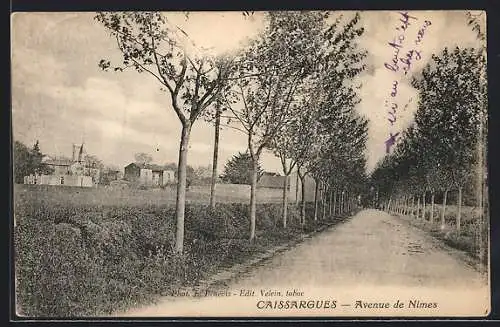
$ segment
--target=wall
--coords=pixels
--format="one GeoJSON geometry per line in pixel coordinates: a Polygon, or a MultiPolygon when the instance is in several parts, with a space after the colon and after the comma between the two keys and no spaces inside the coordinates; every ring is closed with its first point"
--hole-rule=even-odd
{"type": "MultiPolygon", "coordinates": [[[[216,193],[218,197],[229,198],[249,198],[250,194],[250,185],[240,184],[216,184],[216,193]]],[[[258,202],[281,202],[283,194],[283,188],[258,187],[256,191],[258,202]]],[[[314,195],[315,187],[314,180],[310,179],[306,179],[306,201],[310,202],[314,200],[314,195]]],[[[204,193],[209,193],[209,185],[193,185],[189,187],[190,192],[203,194],[204,193]]],[[[295,190],[296,184],[291,182],[295,177],[291,178],[290,188],[288,194],[289,204],[295,204],[295,190]]],[[[299,183],[299,202],[301,198],[300,181],[299,183]]]]}
{"type": "MultiPolygon", "coordinates": [[[[299,178],[297,178],[297,174],[298,173],[294,172],[290,174],[290,192],[289,197],[292,201],[296,201],[296,193],[300,202],[301,198],[302,186],[299,178]]],[[[314,201],[315,183],[314,179],[309,176],[305,176],[305,191],[306,201],[314,201]]]]}
{"type": "Polygon", "coordinates": [[[152,171],[152,185],[155,186],[159,186],[163,185],[163,180],[162,173],[159,171],[152,171]]]}
{"type": "MultiPolygon", "coordinates": [[[[216,190],[217,194],[227,196],[238,196],[242,194],[250,193],[250,185],[240,184],[216,184],[216,190]]],[[[211,187],[208,185],[194,185],[189,188],[191,192],[204,192],[211,187]]]]}
{"type": "Polygon", "coordinates": [[[125,167],[124,172],[124,179],[128,180],[126,181],[136,182],[139,178],[140,172],[140,168],[133,164],[125,167]]]}
{"type": "Polygon", "coordinates": [[[175,172],[170,170],[164,170],[163,173],[163,183],[165,184],[175,182],[175,172]]]}
{"type": "Polygon", "coordinates": [[[142,185],[144,185],[148,186],[152,185],[152,170],[148,169],[145,169],[141,168],[140,171],[140,176],[139,180],[142,185]]]}
{"type": "Polygon", "coordinates": [[[35,175],[24,176],[24,184],[50,185],[71,186],[87,187],[91,187],[94,185],[92,181],[92,177],[88,176],[68,175],[41,175],[33,176],[35,175]]]}

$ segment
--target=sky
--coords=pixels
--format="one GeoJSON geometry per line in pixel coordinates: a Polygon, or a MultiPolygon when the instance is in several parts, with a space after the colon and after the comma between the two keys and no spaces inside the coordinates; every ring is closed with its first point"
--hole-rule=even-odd
{"type": "MultiPolygon", "coordinates": [[[[134,161],[134,153],[144,152],[151,154],[155,163],[177,162],[181,125],[171,107],[168,94],[160,90],[160,84],[151,76],[130,71],[120,72],[102,72],[97,63],[104,58],[119,63],[120,55],[115,42],[98,22],[93,19],[94,13],[68,13],[16,13],[11,16],[12,32],[12,123],[14,139],[30,146],[38,139],[42,152],[50,155],[71,157],[72,143],[84,142],[87,152],[100,158],[104,163],[122,167],[134,161]]],[[[373,11],[361,13],[360,25],[366,27],[358,45],[368,51],[367,63],[368,69],[356,79],[362,86],[359,92],[361,102],[356,109],[369,120],[369,128],[366,154],[368,172],[385,154],[385,142],[391,133],[400,132],[411,123],[418,101],[418,94],[410,85],[410,77],[425,66],[433,53],[438,54],[445,46],[476,47],[480,46],[472,29],[466,25],[465,13],[461,11],[414,11],[408,13],[410,25],[405,31],[396,30],[404,17],[400,12],[373,11]],[[409,50],[414,50],[411,68],[406,75],[402,72],[404,64],[394,73],[383,65],[392,62],[394,48],[388,44],[401,34],[405,37],[399,50],[399,57],[403,57],[409,50]],[[396,121],[391,127],[388,111],[393,102],[397,103],[396,121]],[[426,26],[420,42],[416,43],[418,30],[426,26]],[[397,81],[397,96],[391,97],[393,81],[397,81]]],[[[259,12],[253,19],[244,19],[239,12],[193,12],[187,21],[183,13],[167,13],[169,18],[183,28],[197,45],[210,48],[216,53],[232,51],[247,39],[257,34],[263,23],[259,12]]],[[[195,167],[212,164],[214,129],[210,123],[197,120],[192,131],[188,156],[188,164],[195,167]]],[[[246,136],[235,130],[222,128],[218,169],[220,173],[226,161],[234,154],[246,150],[246,136]]],[[[264,153],[261,166],[267,171],[281,172],[281,163],[270,153],[264,153]]],[[[342,12],[347,18],[354,12],[342,12]]]]}

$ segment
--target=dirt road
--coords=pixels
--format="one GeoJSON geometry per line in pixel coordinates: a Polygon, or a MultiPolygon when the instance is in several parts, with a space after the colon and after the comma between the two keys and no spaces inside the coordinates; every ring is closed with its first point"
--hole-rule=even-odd
{"type": "Polygon", "coordinates": [[[225,293],[214,296],[174,296],[166,298],[156,305],[127,312],[126,316],[278,316],[282,315],[289,316],[381,316],[385,315],[410,316],[478,316],[486,314],[489,309],[489,292],[485,277],[461,261],[450,251],[439,246],[437,242],[424,232],[395,217],[376,210],[364,210],[342,224],[325,231],[289,250],[280,254],[240,275],[238,279],[231,282],[225,293]],[[335,301],[335,309],[305,309],[300,307],[287,309],[273,308],[274,301],[328,300],[335,301]],[[398,299],[405,307],[394,308],[394,304],[398,299]]]}

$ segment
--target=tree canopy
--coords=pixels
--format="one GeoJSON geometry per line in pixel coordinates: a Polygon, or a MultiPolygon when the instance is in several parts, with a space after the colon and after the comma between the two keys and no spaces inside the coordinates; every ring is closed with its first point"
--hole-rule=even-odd
{"type": "MultiPolygon", "coordinates": [[[[250,176],[249,172],[253,167],[252,160],[248,152],[239,152],[229,159],[224,168],[223,174],[220,177],[223,182],[235,184],[245,184],[250,185],[250,176]]],[[[264,172],[261,167],[260,162],[258,165],[258,173],[259,179],[264,172]]]]}
{"type": "Polygon", "coordinates": [[[39,141],[37,140],[31,149],[29,148],[21,142],[17,141],[14,141],[13,155],[14,175],[14,183],[24,183],[24,177],[33,174],[51,174],[54,170],[43,162],[43,154],[40,150],[39,141]]]}

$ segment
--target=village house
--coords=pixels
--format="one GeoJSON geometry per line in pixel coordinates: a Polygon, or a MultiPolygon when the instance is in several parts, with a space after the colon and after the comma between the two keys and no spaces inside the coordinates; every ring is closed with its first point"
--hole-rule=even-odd
{"type": "Polygon", "coordinates": [[[167,167],[154,164],[136,163],[132,163],[124,167],[125,174],[124,175],[124,179],[130,182],[136,183],[141,185],[153,187],[159,187],[167,185],[175,182],[175,172],[167,168],[167,167]]]}

